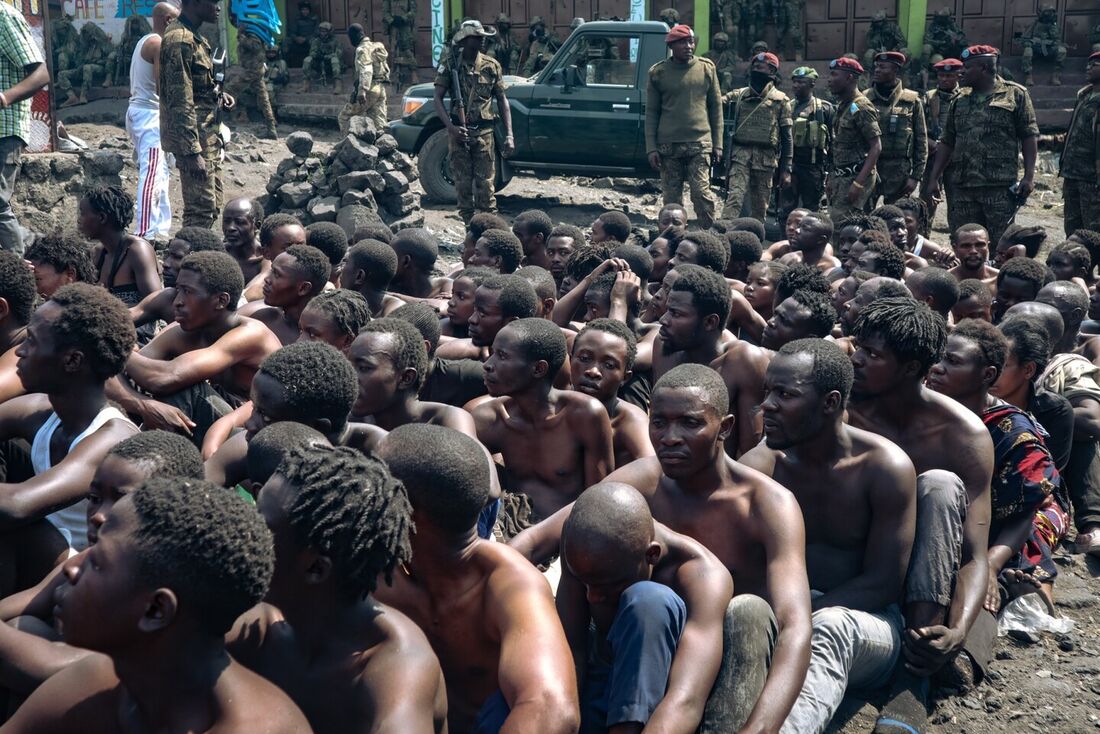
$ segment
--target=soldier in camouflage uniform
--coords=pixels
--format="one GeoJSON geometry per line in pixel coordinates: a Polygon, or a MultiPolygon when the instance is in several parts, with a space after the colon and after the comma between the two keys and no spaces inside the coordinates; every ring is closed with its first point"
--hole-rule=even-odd
{"type": "Polygon", "coordinates": [[[493,212],[496,208],[494,187],[495,175],[495,150],[494,131],[497,113],[502,119],[505,135],[502,154],[508,157],[514,150],[510,111],[505,93],[501,68],[495,60],[480,52],[484,38],[494,35],[493,31],[485,30],[478,20],[466,20],[452,39],[452,53],[443,55],[435,81],[434,105],[449,134],[449,158],[456,191],[459,214],[467,225],[476,212],[493,212]],[[456,98],[463,101],[466,126],[461,125],[455,103],[456,98]],[[457,64],[459,89],[452,89],[453,64],[457,64]],[[449,93],[452,99],[451,110],[445,109],[444,96],[449,93]]]}
{"type": "Polygon", "coordinates": [[[886,12],[880,10],[874,14],[865,38],[866,48],[863,59],[863,68],[868,69],[873,68],[874,59],[877,54],[886,51],[905,51],[907,44],[906,38],[896,22],[888,19],[886,12]]]}
{"type": "Polygon", "coordinates": [[[102,81],[107,73],[110,59],[113,49],[109,36],[93,22],[85,22],[80,31],[80,49],[74,68],[61,72],[57,76],[57,92],[68,96],[60,106],[64,107],[88,101],[87,95],[92,85],[98,81],[102,81]],[[79,85],[79,96],[75,88],[75,85],[79,85]]]}
{"type": "Polygon", "coordinates": [[[1055,62],[1055,69],[1051,79],[1051,84],[1057,86],[1062,84],[1060,76],[1067,53],[1067,48],[1062,39],[1062,34],[1058,25],[1057,11],[1053,6],[1047,5],[1040,10],[1038,18],[1020,40],[1023,47],[1022,65],[1025,76],[1024,85],[1029,86],[1035,83],[1032,75],[1033,59],[1037,55],[1041,58],[1053,58],[1055,62]]]}
{"type": "Polygon", "coordinates": [[[298,0],[299,16],[289,24],[289,33],[285,42],[286,57],[290,66],[298,66],[308,54],[311,40],[316,34],[320,20],[317,16],[312,14],[312,6],[310,0],[298,0]]]}
{"type": "Polygon", "coordinates": [[[946,58],[957,58],[963,49],[969,45],[965,34],[956,23],[949,8],[941,8],[934,15],[925,32],[920,63],[921,71],[926,74],[929,67],[946,58]]]}
{"type": "Polygon", "coordinates": [[[183,0],[179,17],[169,23],[162,40],[159,71],[161,146],[165,152],[174,155],[179,170],[184,209],[182,225],[210,228],[221,211],[223,200],[221,161],[224,143],[219,133],[221,109],[233,107],[234,98],[221,92],[215,80],[212,49],[206,38],[198,31],[201,23],[217,23],[218,8],[216,0],[183,0]]]}
{"type": "Polygon", "coordinates": [[[265,121],[265,130],[262,136],[269,139],[277,139],[276,123],[264,77],[266,45],[262,39],[247,27],[240,27],[235,16],[231,16],[231,22],[238,28],[237,43],[238,62],[241,68],[241,73],[227,89],[236,100],[238,105],[238,121],[248,121],[248,109],[257,109],[265,121]]]}
{"type": "Polygon", "coordinates": [[[346,135],[350,119],[355,116],[365,116],[372,120],[377,131],[381,132],[386,129],[387,115],[387,99],[385,86],[389,78],[388,53],[384,45],[371,39],[360,24],[352,24],[348,29],[348,37],[355,50],[354,62],[355,78],[350,101],[345,104],[338,117],[338,121],[341,133],[346,135]]]}
{"type": "Polygon", "coordinates": [[[531,20],[528,43],[524,53],[524,58],[521,68],[521,76],[530,77],[534,75],[549,63],[553,56],[560,46],[557,38],[547,32],[545,21],[539,16],[535,16],[531,20]]]}
{"type": "Polygon", "coordinates": [[[124,33],[118,47],[110,54],[108,65],[108,72],[103,83],[104,87],[128,85],[131,60],[138,41],[152,31],[150,24],[145,18],[139,15],[131,15],[126,21],[124,33]]]}
{"type": "Polygon", "coordinates": [[[776,0],[775,8],[777,32],[776,39],[778,50],[788,54],[793,53],[795,61],[801,61],[803,57],[803,23],[806,0],[776,0]]]}
{"type": "Polygon", "coordinates": [[[792,111],[789,97],[774,87],[774,79],[779,70],[779,58],[770,53],[761,53],[752,59],[750,85],[724,95],[722,100],[727,109],[731,130],[724,147],[728,155],[728,193],[722,216],[727,219],[739,217],[748,193],[751,217],[765,221],[777,167],[779,171],[781,189],[790,186],[792,165],[792,111]]]}
{"type": "Polygon", "coordinates": [[[264,80],[268,93],[269,100],[274,100],[277,92],[289,83],[289,71],[287,62],[281,57],[278,47],[268,47],[265,51],[266,66],[264,76],[264,80]]]}
{"type": "Polygon", "coordinates": [[[780,217],[783,222],[793,209],[800,207],[813,211],[819,211],[824,194],[826,177],[830,164],[830,146],[836,109],[832,103],[818,98],[813,93],[819,73],[811,67],[803,66],[795,69],[791,77],[794,96],[792,103],[792,138],[793,150],[791,186],[782,198],[780,217]]]}
{"type": "Polygon", "coordinates": [[[1092,28],[1089,37],[1089,41],[1091,45],[1091,51],[1093,52],[1100,51],[1100,23],[1092,28]]]}
{"type": "Polygon", "coordinates": [[[873,83],[867,95],[878,111],[882,150],[877,166],[879,183],[872,195],[872,205],[882,196],[884,204],[892,204],[899,199],[910,195],[917,190],[924,175],[927,161],[928,142],[925,116],[921,94],[906,88],[899,78],[901,70],[906,65],[906,56],[900,52],[884,52],[876,55],[873,76],[873,83]]]}
{"type": "Polygon", "coordinates": [[[834,122],[831,154],[832,168],[826,188],[831,220],[838,222],[853,214],[865,212],[877,183],[876,165],[882,149],[878,112],[874,104],[858,90],[858,79],[865,73],[858,61],[845,57],[831,61],[828,85],[838,103],[834,122]]]}
{"type": "Polygon", "coordinates": [[[671,28],[672,27],[679,24],[680,18],[678,11],[675,8],[669,7],[662,10],[658,15],[658,19],[663,22],[671,28]]]}
{"type": "Polygon", "coordinates": [[[79,33],[73,25],[71,16],[63,15],[51,24],[51,47],[53,58],[53,64],[52,69],[55,76],[76,66],[79,55],[79,33]]]}
{"type": "Polygon", "coordinates": [[[997,242],[1014,217],[1019,204],[1017,197],[1010,189],[1017,181],[1019,154],[1023,151],[1024,175],[1019,181],[1018,196],[1024,200],[1034,188],[1034,172],[1037,155],[1038,127],[1030,96],[1024,87],[1004,80],[997,73],[998,50],[991,46],[977,45],[963,51],[962,89],[950,108],[931,173],[922,190],[922,198],[929,203],[936,188],[935,184],[949,162],[950,166],[946,180],[949,230],[954,231],[963,224],[974,223],[985,226],[992,242],[997,242]]]}
{"type": "Polygon", "coordinates": [[[734,84],[735,69],[737,62],[735,53],[729,46],[729,36],[723,32],[718,32],[713,35],[710,49],[703,56],[714,63],[719,80],[721,91],[724,94],[733,90],[734,84]]]}
{"type": "Polygon", "coordinates": [[[342,52],[338,41],[333,32],[333,25],[327,21],[318,24],[318,34],[311,40],[309,54],[303,62],[303,70],[306,74],[302,92],[309,92],[311,88],[311,81],[315,79],[321,79],[323,84],[326,76],[334,80],[334,90],[337,94],[342,92],[342,84],[340,76],[342,72],[342,52]]]}
{"type": "Polygon", "coordinates": [[[672,55],[649,68],[645,117],[645,133],[646,149],[651,166],[660,172],[664,204],[683,203],[683,191],[685,183],[689,185],[692,204],[700,226],[707,229],[713,224],[718,201],[710,186],[710,170],[712,163],[721,160],[723,119],[719,84],[714,64],[707,59],[694,56],[695,40],[692,30],[687,25],[677,25],[665,36],[672,55]],[[706,105],[698,104],[698,100],[706,100],[706,105]]]}
{"type": "Polygon", "coordinates": [[[399,92],[412,83],[417,65],[415,54],[415,27],[417,11],[417,0],[383,0],[383,27],[389,38],[390,46],[393,50],[392,79],[395,91],[399,92]]]}
{"type": "MultiPolygon", "coordinates": [[[[766,28],[772,18],[772,0],[746,0],[745,11],[747,30],[747,38],[756,39],[763,39],[766,34],[766,28]]],[[[751,47],[750,52],[750,59],[761,51],[751,47]]],[[[766,47],[762,51],[769,51],[766,47]]],[[[756,43],[763,43],[761,40],[756,43]]]]}
{"type": "Polygon", "coordinates": [[[740,52],[743,32],[743,21],[742,16],[745,6],[745,0],[712,0],[711,9],[711,22],[713,28],[726,34],[730,45],[730,50],[735,56],[740,52]]]}
{"type": "MultiPolygon", "coordinates": [[[[942,135],[951,103],[957,98],[960,92],[959,80],[963,65],[958,59],[948,58],[934,64],[933,69],[937,76],[936,87],[925,94],[924,104],[929,144],[929,154],[925,172],[924,183],[928,183],[939,140],[942,135]]],[[[928,207],[928,222],[933,221],[937,207],[941,200],[938,196],[932,200],[928,207]]]]}
{"type": "Polygon", "coordinates": [[[1065,179],[1063,188],[1064,210],[1064,228],[1067,236],[1080,229],[1100,230],[1100,51],[1090,54],[1086,72],[1088,85],[1079,90],[1075,107],[1059,164],[1059,175],[1065,179]]]}
{"type": "Polygon", "coordinates": [[[521,51],[511,34],[512,24],[508,15],[501,13],[496,20],[496,26],[497,34],[489,39],[486,43],[486,53],[499,63],[505,75],[519,74],[519,62],[521,51]]]}

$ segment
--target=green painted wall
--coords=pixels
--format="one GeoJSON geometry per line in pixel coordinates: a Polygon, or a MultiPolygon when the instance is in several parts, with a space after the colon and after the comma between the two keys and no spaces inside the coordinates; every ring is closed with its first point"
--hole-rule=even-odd
{"type": "Polygon", "coordinates": [[[710,0],[694,0],[694,30],[697,40],[697,47],[696,51],[699,55],[709,50],[710,30],[710,0]]]}
{"type": "Polygon", "coordinates": [[[927,5],[927,0],[898,0],[898,24],[908,40],[910,57],[920,57],[923,42],[923,36],[926,27],[927,5]]]}

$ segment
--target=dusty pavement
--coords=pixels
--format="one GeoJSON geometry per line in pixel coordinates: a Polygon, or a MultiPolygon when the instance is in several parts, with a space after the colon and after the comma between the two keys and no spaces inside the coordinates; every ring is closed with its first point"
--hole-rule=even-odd
{"type": "MultiPolygon", "coordinates": [[[[998,734],[1035,731],[1051,734],[1078,734],[1100,731],[1100,577],[1100,560],[1062,553],[1058,559],[1062,573],[1055,590],[1058,613],[1074,621],[1076,629],[1065,635],[1042,634],[1037,642],[1029,643],[1000,638],[990,677],[975,690],[961,697],[937,697],[928,731],[945,733],[998,734]]],[[[653,224],[660,204],[654,183],[629,180],[516,177],[498,198],[501,210],[509,216],[533,207],[546,209],[554,220],[586,226],[604,209],[624,209],[637,224],[653,224]]],[[[226,197],[262,193],[271,173],[288,152],[281,142],[255,139],[256,126],[242,126],[228,152],[225,181],[226,197]]],[[[1021,223],[1045,225],[1049,233],[1048,244],[1063,239],[1060,189],[1048,153],[1043,153],[1037,180],[1037,191],[1017,218],[1021,223]]],[[[461,221],[451,208],[424,203],[426,224],[445,244],[445,258],[454,260],[463,235],[461,221]]],[[[94,147],[104,146],[129,156],[129,143],[122,126],[108,123],[75,123],[68,128],[94,147]]],[[[875,709],[863,699],[851,697],[840,711],[830,731],[848,734],[871,731],[875,709]]],[[[326,152],[339,138],[336,130],[305,128],[315,136],[317,152],[326,152]]],[[[946,222],[941,208],[932,239],[946,243],[946,222]]],[[[181,207],[178,184],[174,177],[171,194],[177,225],[181,207]]],[[[75,205],[60,215],[59,226],[75,226],[75,205]]],[[[136,170],[128,163],[122,174],[126,186],[135,186],[136,170]]],[[[284,135],[293,129],[283,126],[284,135]]]]}

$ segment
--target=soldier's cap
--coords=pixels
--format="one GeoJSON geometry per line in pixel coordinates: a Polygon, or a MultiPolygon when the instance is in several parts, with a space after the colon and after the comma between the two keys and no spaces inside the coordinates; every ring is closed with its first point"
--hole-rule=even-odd
{"type": "Polygon", "coordinates": [[[1100,51],[1098,51],[1093,53],[1088,57],[1088,61],[1090,64],[1095,61],[1100,62],[1100,51]]]}
{"type": "Polygon", "coordinates": [[[988,57],[999,57],[1000,53],[999,49],[990,45],[972,45],[963,51],[961,55],[962,60],[965,61],[973,58],[988,57]]]}
{"type": "Polygon", "coordinates": [[[939,17],[951,17],[952,13],[949,8],[944,7],[936,11],[935,15],[939,17]]]}
{"type": "Polygon", "coordinates": [[[872,17],[872,22],[880,22],[886,19],[887,15],[886,10],[878,10],[872,17]]]}
{"type": "Polygon", "coordinates": [[[933,69],[938,72],[954,73],[961,71],[963,65],[960,60],[952,58],[947,58],[938,62],[933,65],[933,69]]]}
{"type": "Polygon", "coordinates": [[[819,76],[817,71],[813,67],[805,66],[795,68],[791,75],[791,79],[802,79],[817,80],[819,76]]]}
{"type": "Polygon", "coordinates": [[[673,27],[666,35],[665,40],[666,44],[670,44],[683,39],[694,38],[694,32],[689,26],[681,24],[673,27]]]}
{"type": "Polygon", "coordinates": [[[763,52],[753,56],[753,61],[762,61],[767,63],[776,71],[778,71],[780,67],[780,63],[778,58],[776,55],[769,52],[763,52]]]}
{"type": "Polygon", "coordinates": [[[840,69],[856,75],[864,74],[864,70],[862,66],[857,60],[845,57],[841,57],[831,61],[829,65],[830,69],[840,69]]]}
{"type": "Polygon", "coordinates": [[[728,42],[730,37],[724,32],[715,32],[712,37],[712,41],[721,41],[728,42]]]}
{"type": "Polygon", "coordinates": [[[467,38],[475,36],[486,37],[496,36],[496,31],[491,29],[485,29],[479,20],[466,20],[461,25],[459,29],[455,34],[452,40],[453,45],[457,45],[467,38]]]}
{"type": "Polygon", "coordinates": [[[570,28],[574,29],[578,28],[584,24],[585,22],[584,18],[580,17],[576,17],[572,19],[570,24],[570,28]]]}
{"type": "Polygon", "coordinates": [[[877,54],[873,57],[875,62],[887,62],[892,63],[900,68],[904,66],[907,60],[906,54],[898,51],[885,51],[877,54]]]}
{"type": "Polygon", "coordinates": [[[529,27],[533,27],[539,25],[545,26],[545,20],[540,16],[535,16],[530,19],[529,27]]]}
{"type": "Polygon", "coordinates": [[[761,51],[768,51],[769,47],[767,43],[761,40],[758,40],[752,45],[750,50],[754,53],[761,51]]]}
{"type": "Polygon", "coordinates": [[[334,28],[331,23],[327,21],[319,23],[318,30],[326,30],[330,31],[334,28]]]}
{"type": "Polygon", "coordinates": [[[500,25],[502,24],[507,25],[511,25],[510,19],[508,15],[504,13],[499,13],[496,19],[496,24],[500,25]]]}

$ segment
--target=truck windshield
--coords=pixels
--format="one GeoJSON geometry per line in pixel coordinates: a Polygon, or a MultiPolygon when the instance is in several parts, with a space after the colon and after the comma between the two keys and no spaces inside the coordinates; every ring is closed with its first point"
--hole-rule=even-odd
{"type": "Polygon", "coordinates": [[[576,67],[579,73],[579,78],[585,86],[596,87],[631,88],[637,86],[637,53],[632,51],[637,45],[639,36],[635,35],[602,35],[588,34],[580,38],[554,60],[554,69],[576,67]]]}

